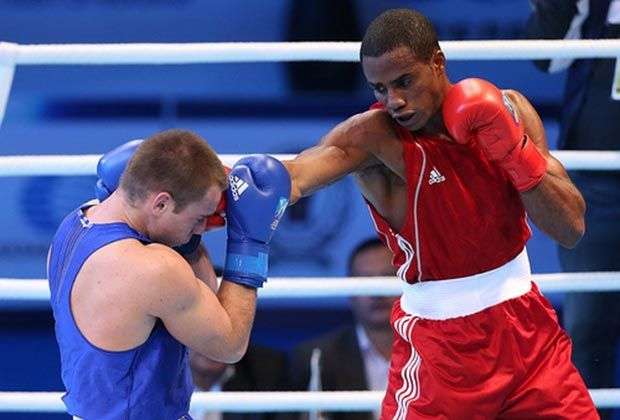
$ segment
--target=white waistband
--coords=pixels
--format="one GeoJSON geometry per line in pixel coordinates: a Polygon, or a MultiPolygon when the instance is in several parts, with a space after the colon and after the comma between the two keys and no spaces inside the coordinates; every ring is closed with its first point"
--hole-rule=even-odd
{"type": "Polygon", "coordinates": [[[401,307],[406,313],[428,319],[441,320],[470,315],[510,299],[526,294],[531,288],[531,273],[529,261],[525,247],[522,252],[512,260],[500,267],[483,273],[466,277],[446,280],[430,281],[405,285],[400,300],[401,307]]]}

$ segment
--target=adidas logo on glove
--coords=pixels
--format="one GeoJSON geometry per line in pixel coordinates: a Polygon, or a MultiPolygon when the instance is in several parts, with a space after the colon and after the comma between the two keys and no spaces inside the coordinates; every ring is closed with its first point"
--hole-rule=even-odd
{"type": "Polygon", "coordinates": [[[237,176],[229,176],[229,182],[232,195],[234,201],[238,201],[240,197],[246,190],[248,187],[248,183],[243,180],[237,176]]]}

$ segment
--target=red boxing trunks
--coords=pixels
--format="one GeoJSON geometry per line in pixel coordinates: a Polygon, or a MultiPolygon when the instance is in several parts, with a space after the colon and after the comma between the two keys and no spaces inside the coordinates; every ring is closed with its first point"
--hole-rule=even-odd
{"type": "Polygon", "coordinates": [[[524,418],[599,419],[598,415],[585,385],[571,361],[571,341],[558,324],[555,311],[531,281],[527,252],[523,250],[515,259],[494,270],[468,277],[437,282],[424,282],[406,286],[402,298],[393,306],[392,321],[395,333],[387,392],[383,402],[381,419],[446,419],[455,420],[524,418]]]}

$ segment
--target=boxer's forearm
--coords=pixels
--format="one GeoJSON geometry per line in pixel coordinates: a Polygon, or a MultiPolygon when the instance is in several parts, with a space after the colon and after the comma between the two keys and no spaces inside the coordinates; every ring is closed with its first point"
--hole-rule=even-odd
{"type": "Polygon", "coordinates": [[[531,220],[544,232],[563,246],[569,248],[574,247],[581,238],[585,230],[584,219],[585,203],[579,191],[572,183],[561,163],[550,154],[542,121],[540,117],[529,101],[521,93],[514,91],[504,91],[516,105],[526,133],[546,160],[546,172],[538,185],[531,189],[521,193],[522,201],[531,220]]]}
{"type": "Polygon", "coordinates": [[[521,194],[522,200],[529,216],[536,226],[564,247],[570,248],[574,247],[584,234],[585,230],[584,214],[586,205],[580,193],[567,177],[554,171],[553,163],[540,183],[533,189],[521,194]]]}
{"type": "Polygon", "coordinates": [[[255,314],[257,293],[256,289],[227,281],[224,278],[218,291],[217,296],[222,306],[228,315],[228,319],[230,323],[230,333],[226,341],[229,354],[237,362],[245,353],[247,348],[255,314]]]}
{"type": "Polygon", "coordinates": [[[290,203],[293,204],[301,198],[310,195],[319,189],[337,180],[350,171],[346,164],[348,156],[344,150],[338,147],[321,145],[306,150],[300,154],[293,160],[283,162],[289,172],[291,179],[291,192],[290,203]]]}

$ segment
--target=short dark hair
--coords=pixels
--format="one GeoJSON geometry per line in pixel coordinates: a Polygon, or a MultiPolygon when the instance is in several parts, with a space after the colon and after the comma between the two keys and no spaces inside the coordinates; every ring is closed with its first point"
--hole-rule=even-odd
{"type": "Polygon", "coordinates": [[[145,140],[138,148],[130,160],[121,178],[120,187],[125,192],[130,203],[146,198],[149,193],[157,191],[167,191],[175,201],[175,212],[180,212],[189,204],[202,199],[209,188],[215,185],[224,190],[227,185],[226,174],[222,163],[214,151],[202,137],[190,131],[175,129],[160,132],[145,140]]]}
{"type": "Polygon", "coordinates": [[[380,239],[376,238],[369,238],[359,243],[353,250],[350,254],[347,265],[347,276],[356,276],[353,272],[353,266],[355,258],[361,253],[374,248],[386,248],[384,244],[380,239]]]}
{"type": "Polygon", "coordinates": [[[368,27],[361,44],[360,53],[360,62],[364,56],[373,57],[378,57],[399,47],[408,47],[418,59],[428,62],[436,51],[440,49],[436,33],[428,18],[415,10],[407,9],[392,9],[384,12],[372,21],[368,27]]]}

